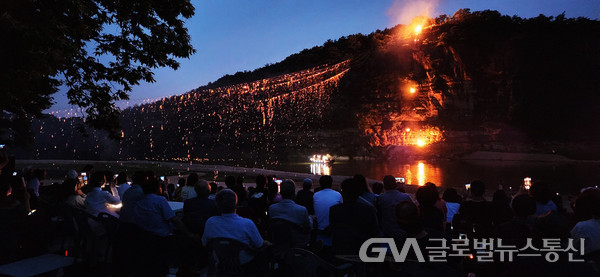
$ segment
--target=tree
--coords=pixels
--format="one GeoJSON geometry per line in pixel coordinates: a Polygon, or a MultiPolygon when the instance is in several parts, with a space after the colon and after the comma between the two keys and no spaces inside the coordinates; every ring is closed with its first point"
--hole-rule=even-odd
{"type": "Polygon", "coordinates": [[[0,2],[0,36],[4,42],[0,44],[0,96],[0,131],[19,135],[23,130],[16,129],[33,118],[42,116],[42,111],[50,107],[53,100],[52,96],[62,86],[66,86],[69,103],[81,107],[87,114],[86,123],[94,128],[107,130],[111,138],[118,138],[120,133],[119,109],[115,107],[115,101],[128,99],[130,90],[141,81],[154,82],[152,70],[158,67],[178,68],[177,58],[186,58],[195,52],[183,20],[189,18],[195,13],[190,0],[151,0],[129,1],[99,0],[5,0],[0,2]]]}

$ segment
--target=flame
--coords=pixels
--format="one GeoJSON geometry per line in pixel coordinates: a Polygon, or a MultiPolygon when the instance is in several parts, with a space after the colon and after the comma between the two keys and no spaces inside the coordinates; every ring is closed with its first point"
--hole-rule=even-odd
{"type": "Polygon", "coordinates": [[[416,88],[414,87],[410,87],[410,93],[412,94],[416,93],[416,88]]]}
{"type": "Polygon", "coordinates": [[[422,25],[417,25],[415,28],[415,34],[418,35],[421,33],[422,29],[422,25]]]}
{"type": "Polygon", "coordinates": [[[416,145],[420,147],[424,147],[426,144],[426,142],[422,139],[417,139],[416,144],[416,145]]]}

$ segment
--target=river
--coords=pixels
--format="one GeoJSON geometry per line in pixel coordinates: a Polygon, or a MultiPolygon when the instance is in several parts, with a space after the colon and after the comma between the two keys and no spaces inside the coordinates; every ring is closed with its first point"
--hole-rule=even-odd
{"type": "Polygon", "coordinates": [[[339,161],[329,167],[322,164],[300,163],[290,163],[277,166],[277,170],[322,174],[341,175],[351,176],[355,174],[362,174],[371,179],[381,180],[384,175],[390,174],[396,177],[404,177],[407,184],[422,185],[428,182],[432,182],[441,187],[449,187],[464,188],[465,184],[477,179],[484,181],[489,189],[494,189],[501,185],[507,190],[512,187],[514,191],[522,184],[525,177],[531,177],[533,181],[543,180],[549,183],[557,192],[566,193],[576,193],[582,187],[600,185],[600,164],[592,162],[527,162],[501,161],[430,161],[396,162],[390,161],[356,160],[354,161],[339,161]]]}

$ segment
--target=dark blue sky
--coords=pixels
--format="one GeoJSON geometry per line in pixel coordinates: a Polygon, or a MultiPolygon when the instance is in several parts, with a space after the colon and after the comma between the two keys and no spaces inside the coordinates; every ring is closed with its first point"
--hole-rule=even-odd
{"type": "MultiPolygon", "coordinates": [[[[192,43],[198,52],[186,60],[180,60],[182,66],[176,71],[169,69],[156,69],[155,74],[156,82],[135,87],[131,95],[131,100],[135,102],[183,93],[217,79],[226,74],[232,74],[238,71],[251,70],[261,67],[268,63],[275,63],[296,52],[322,44],[327,40],[358,33],[368,34],[376,30],[408,23],[414,16],[423,15],[435,17],[441,14],[451,15],[460,8],[469,8],[473,11],[489,9],[498,11],[503,14],[512,15],[528,18],[543,14],[553,17],[565,11],[567,17],[587,17],[593,19],[600,19],[600,0],[442,0],[434,1],[352,0],[191,0],[196,8],[196,15],[187,22],[192,43]]],[[[65,109],[69,108],[64,91],[55,95],[56,105],[50,110],[65,109]]]]}

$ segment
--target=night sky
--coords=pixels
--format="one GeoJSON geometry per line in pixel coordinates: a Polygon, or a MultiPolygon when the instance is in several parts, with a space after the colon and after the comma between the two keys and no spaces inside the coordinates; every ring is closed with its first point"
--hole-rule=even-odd
{"type": "MultiPolygon", "coordinates": [[[[191,0],[197,12],[187,23],[192,42],[197,52],[188,59],[180,60],[181,66],[177,71],[170,69],[155,69],[155,83],[145,83],[133,89],[131,99],[134,103],[146,99],[151,99],[183,93],[216,80],[226,74],[259,68],[268,63],[276,63],[288,56],[304,49],[323,44],[327,40],[358,33],[368,34],[378,29],[382,29],[408,23],[414,16],[423,15],[435,17],[441,14],[451,15],[460,8],[468,8],[472,11],[491,9],[507,15],[517,15],[525,18],[534,17],[540,14],[555,16],[563,12],[569,17],[586,17],[592,19],[600,19],[600,0],[472,0],[408,1],[376,0],[369,1],[359,0],[282,0],[278,1],[266,0],[191,0]]],[[[69,109],[66,99],[66,89],[55,95],[55,105],[51,110],[69,109]]]]}

